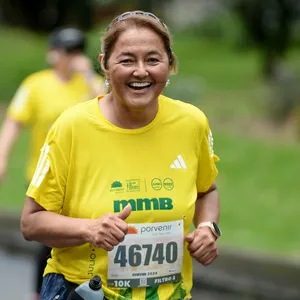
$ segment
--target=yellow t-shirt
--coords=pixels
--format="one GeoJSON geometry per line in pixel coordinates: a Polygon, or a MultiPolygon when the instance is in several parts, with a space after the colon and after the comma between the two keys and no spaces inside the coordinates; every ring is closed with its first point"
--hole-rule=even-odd
{"type": "Polygon", "coordinates": [[[98,218],[109,212],[118,213],[130,202],[133,211],[126,221],[130,227],[124,242],[109,252],[86,243],[78,247],[54,248],[44,273],[62,273],[67,280],[80,284],[95,275],[100,275],[104,283],[104,290],[108,299],[124,300],[128,299],[167,300],[190,299],[192,286],[192,259],[183,238],[188,232],[193,218],[197,193],[206,191],[213,183],[218,173],[214,162],[219,159],[213,153],[212,138],[207,119],[199,109],[187,103],[159,96],[159,110],[154,120],[146,126],[138,129],[122,129],[111,124],[101,113],[96,99],[75,106],[65,111],[55,123],[48,134],[35,174],[26,193],[47,210],[75,218],[98,218]]]}
{"type": "Polygon", "coordinates": [[[78,103],[90,99],[92,96],[85,79],[81,74],[75,74],[69,82],[63,82],[58,80],[53,70],[48,69],[33,74],[27,77],[23,82],[16,93],[8,109],[8,116],[24,125],[29,125],[31,128],[31,138],[30,143],[29,156],[26,173],[26,179],[29,183],[32,177],[40,154],[40,150],[44,143],[47,134],[51,126],[58,117],[65,109],[78,103]]]}

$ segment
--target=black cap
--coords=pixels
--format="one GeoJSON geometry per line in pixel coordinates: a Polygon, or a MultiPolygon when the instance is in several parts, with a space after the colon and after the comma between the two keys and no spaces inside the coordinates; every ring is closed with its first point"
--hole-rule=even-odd
{"type": "Polygon", "coordinates": [[[63,49],[68,52],[73,52],[71,51],[77,50],[84,51],[85,47],[85,38],[83,33],[81,30],[74,28],[66,28],[62,29],[59,29],[50,34],[49,41],[49,46],[52,48],[58,48],[63,49]]]}

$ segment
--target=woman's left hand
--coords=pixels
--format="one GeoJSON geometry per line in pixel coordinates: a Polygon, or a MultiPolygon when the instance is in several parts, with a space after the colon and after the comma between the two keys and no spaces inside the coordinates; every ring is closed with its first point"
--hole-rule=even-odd
{"type": "Polygon", "coordinates": [[[216,238],[212,232],[209,227],[201,227],[186,235],[184,240],[189,243],[188,248],[190,255],[203,265],[206,266],[214,262],[218,255],[218,251],[216,243],[216,238]]]}

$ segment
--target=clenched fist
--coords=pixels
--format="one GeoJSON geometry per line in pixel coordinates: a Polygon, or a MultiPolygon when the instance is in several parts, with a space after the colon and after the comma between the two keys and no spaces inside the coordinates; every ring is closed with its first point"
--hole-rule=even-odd
{"type": "Polygon", "coordinates": [[[108,251],[114,250],[112,249],[124,240],[126,233],[127,235],[128,226],[125,221],[131,213],[132,209],[129,204],[118,214],[108,213],[104,215],[100,218],[92,220],[90,220],[87,230],[87,241],[93,245],[98,248],[102,248],[108,251]]]}
{"type": "Polygon", "coordinates": [[[192,232],[186,235],[185,241],[189,243],[188,248],[190,255],[203,265],[206,266],[210,264],[217,258],[218,254],[218,250],[216,244],[216,238],[211,231],[209,227],[202,227],[196,229],[192,232]]]}

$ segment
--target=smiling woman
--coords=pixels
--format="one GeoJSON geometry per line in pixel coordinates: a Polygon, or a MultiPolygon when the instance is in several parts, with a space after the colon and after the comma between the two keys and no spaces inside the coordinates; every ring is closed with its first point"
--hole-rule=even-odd
{"type": "MultiPolygon", "coordinates": [[[[136,115],[139,119],[143,119],[146,125],[152,121],[156,114],[158,101],[158,97],[165,85],[168,78],[169,70],[169,64],[168,57],[161,38],[149,28],[129,28],[120,35],[110,56],[107,62],[107,67],[106,76],[111,85],[113,92],[101,101],[104,113],[106,108],[112,108],[111,102],[115,106],[120,106],[120,110],[127,107],[138,110],[138,115],[136,115]],[[146,121],[144,116],[140,114],[140,108],[147,108],[145,115],[151,110],[152,114],[146,121]],[[105,106],[106,101],[109,102],[107,106],[105,106]]],[[[103,54],[99,57],[103,63],[105,58],[103,54]]]]}
{"type": "Polygon", "coordinates": [[[137,11],[123,13],[112,21],[102,39],[102,52],[99,57],[107,82],[110,86],[110,92],[86,103],[78,105],[64,112],[52,127],[47,137],[41,158],[28,190],[21,222],[24,237],[29,240],[38,240],[53,248],[51,257],[45,270],[41,300],[52,299],[66,300],[71,288],[97,275],[101,276],[106,299],[165,300],[191,299],[192,279],[192,257],[205,266],[211,264],[218,255],[216,240],[221,234],[217,224],[219,217],[219,200],[214,181],[218,173],[215,163],[218,159],[213,153],[213,140],[207,118],[202,111],[192,105],[161,95],[170,75],[176,72],[177,60],[172,50],[169,30],[163,22],[151,13],[137,11]],[[195,229],[189,232],[193,221],[195,229]]]}
{"type": "Polygon", "coordinates": [[[125,13],[111,23],[102,39],[102,53],[99,58],[107,80],[114,91],[100,102],[100,106],[105,116],[113,123],[119,126],[127,128],[136,128],[136,126],[145,126],[153,120],[157,112],[158,106],[158,96],[166,85],[169,75],[177,72],[177,59],[171,49],[171,37],[167,26],[163,23],[156,16],[138,12],[134,14],[125,13]],[[111,114],[109,110],[113,108],[118,110],[118,115],[111,114]],[[143,113],[140,112],[143,107],[143,113]]]}

